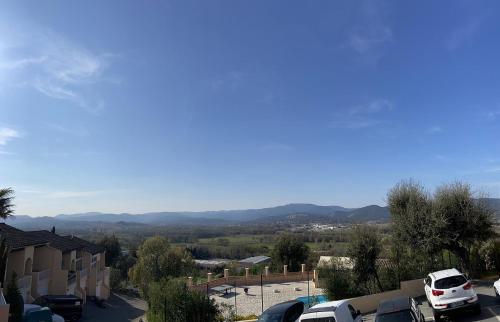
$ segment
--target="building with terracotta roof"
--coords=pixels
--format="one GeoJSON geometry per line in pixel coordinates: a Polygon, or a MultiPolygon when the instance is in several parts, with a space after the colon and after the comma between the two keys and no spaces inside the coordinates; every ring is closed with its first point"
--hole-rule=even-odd
{"type": "Polygon", "coordinates": [[[110,293],[109,282],[109,267],[105,267],[105,249],[95,244],[73,236],[61,236],[45,230],[37,231],[23,231],[0,222],[0,237],[4,238],[10,250],[7,262],[5,277],[5,284],[9,281],[15,272],[17,278],[17,282],[25,302],[30,303],[39,296],[46,295],[60,295],[73,294],[85,300],[87,296],[95,296],[99,298],[107,299],[110,293]]]}

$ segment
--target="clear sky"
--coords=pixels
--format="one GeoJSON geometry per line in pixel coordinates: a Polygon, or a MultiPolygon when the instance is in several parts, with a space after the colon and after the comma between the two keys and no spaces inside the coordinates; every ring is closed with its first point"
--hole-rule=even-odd
{"type": "Polygon", "coordinates": [[[61,1],[10,1],[0,4],[0,186],[15,188],[17,214],[44,215],[89,211],[128,212],[227,209],[270,206],[294,202],[341,205],[351,207],[385,203],[386,191],[401,179],[416,178],[431,189],[443,182],[467,180],[478,190],[500,198],[500,3],[496,1],[226,1],[61,1]]]}

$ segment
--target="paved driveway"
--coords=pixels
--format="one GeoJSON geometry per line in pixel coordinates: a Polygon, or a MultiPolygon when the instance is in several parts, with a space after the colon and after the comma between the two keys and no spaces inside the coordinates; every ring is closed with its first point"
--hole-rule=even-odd
{"type": "Polygon", "coordinates": [[[93,303],[89,301],[86,304],[81,322],[109,322],[114,321],[127,322],[131,321],[134,322],[138,322],[140,318],[144,315],[147,308],[147,304],[144,300],[126,295],[113,293],[105,304],[105,308],[99,308],[93,303]]]}
{"type": "MultiPolygon", "coordinates": [[[[458,316],[443,319],[446,321],[467,322],[471,321],[498,322],[500,321],[500,299],[496,299],[492,286],[494,282],[485,282],[481,281],[473,284],[479,298],[482,308],[482,313],[479,315],[475,315],[471,312],[462,313],[458,316]]],[[[432,310],[426,301],[425,302],[425,296],[422,300],[421,310],[424,315],[426,321],[434,321],[432,310]]],[[[374,315],[369,315],[364,318],[364,321],[374,321],[374,315]]]]}

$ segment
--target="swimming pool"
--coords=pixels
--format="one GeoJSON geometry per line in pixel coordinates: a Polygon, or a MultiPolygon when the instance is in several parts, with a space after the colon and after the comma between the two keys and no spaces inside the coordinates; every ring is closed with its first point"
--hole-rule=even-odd
{"type": "Polygon", "coordinates": [[[327,300],[327,299],[326,295],[318,295],[314,296],[305,296],[296,298],[297,301],[301,301],[306,305],[312,304],[310,305],[326,302],[327,300]]]}

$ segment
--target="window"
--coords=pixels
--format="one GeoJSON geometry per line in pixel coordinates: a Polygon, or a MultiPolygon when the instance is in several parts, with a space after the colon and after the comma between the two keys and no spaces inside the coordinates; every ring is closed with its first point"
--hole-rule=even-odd
{"type": "Polygon", "coordinates": [[[284,322],[295,322],[300,316],[303,312],[303,307],[300,305],[295,305],[287,311],[284,320],[284,322]]]}
{"type": "Polygon", "coordinates": [[[457,287],[466,283],[467,283],[467,279],[462,275],[456,275],[458,276],[453,276],[444,278],[442,279],[436,280],[434,284],[436,289],[448,289],[457,287]]]}
{"type": "Polygon", "coordinates": [[[355,310],[353,306],[349,304],[348,307],[348,308],[353,319],[353,320],[358,316],[358,312],[355,310]]]}
{"type": "Polygon", "coordinates": [[[379,315],[378,314],[374,322],[390,322],[411,321],[416,321],[415,317],[410,310],[402,310],[404,311],[393,312],[385,314],[379,315]]]}

